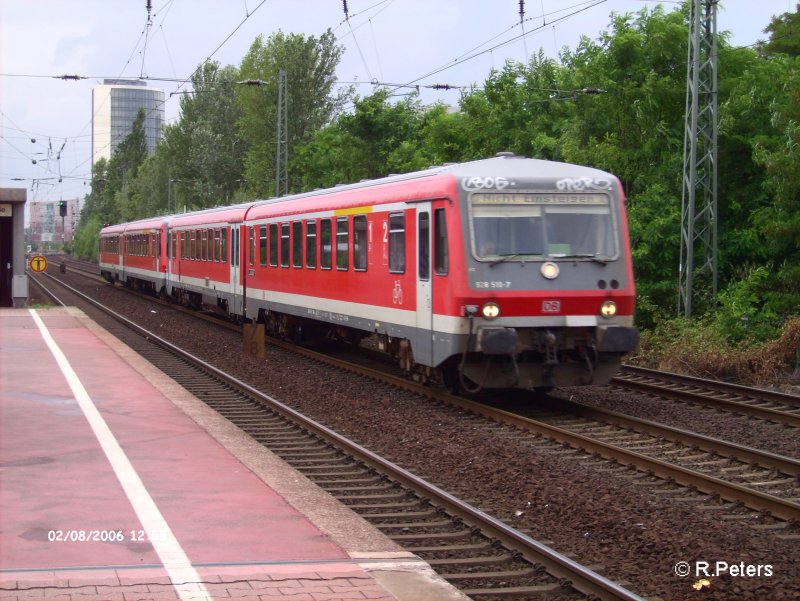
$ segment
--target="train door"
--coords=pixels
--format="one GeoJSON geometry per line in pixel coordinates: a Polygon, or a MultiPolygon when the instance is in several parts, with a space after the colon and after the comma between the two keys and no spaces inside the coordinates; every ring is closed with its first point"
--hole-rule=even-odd
{"type": "Polygon", "coordinates": [[[415,357],[418,362],[429,363],[433,355],[433,340],[432,335],[433,321],[432,298],[431,256],[431,202],[421,202],[416,205],[416,271],[417,275],[416,288],[416,325],[418,332],[425,332],[422,349],[415,345],[415,357]]]}
{"type": "Polygon", "coordinates": [[[124,257],[126,246],[126,237],[124,234],[120,234],[118,238],[118,252],[116,264],[115,269],[115,274],[120,278],[124,280],[122,275],[124,271],[124,257]]]}
{"type": "Polygon", "coordinates": [[[240,288],[241,281],[240,276],[240,229],[238,223],[230,223],[230,273],[231,297],[229,307],[229,312],[235,314],[241,314],[241,308],[242,298],[240,288]]]}
{"type": "Polygon", "coordinates": [[[166,249],[166,262],[164,272],[166,290],[167,294],[172,294],[172,287],[175,282],[172,278],[177,263],[175,255],[178,248],[177,232],[168,226],[164,225],[164,236],[167,240],[166,249]]]}

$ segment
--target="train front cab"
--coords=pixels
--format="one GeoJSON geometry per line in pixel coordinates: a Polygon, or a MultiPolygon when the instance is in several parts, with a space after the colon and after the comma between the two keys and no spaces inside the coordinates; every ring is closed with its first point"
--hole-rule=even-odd
{"type": "Polygon", "coordinates": [[[442,371],[447,387],[475,391],[491,388],[543,389],[554,387],[607,383],[618,369],[624,355],[637,347],[638,331],[633,327],[634,285],[622,192],[617,179],[593,169],[588,173],[554,178],[550,181],[498,180],[506,185],[513,181],[514,187],[483,186],[473,187],[462,181],[461,210],[466,281],[456,293],[462,318],[461,333],[452,340],[459,350],[443,364],[442,371]]]}

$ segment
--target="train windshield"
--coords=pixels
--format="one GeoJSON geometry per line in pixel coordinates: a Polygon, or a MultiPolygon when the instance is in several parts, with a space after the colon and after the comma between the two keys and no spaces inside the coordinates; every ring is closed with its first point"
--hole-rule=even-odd
{"type": "Polygon", "coordinates": [[[532,260],[550,258],[576,258],[613,259],[617,254],[609,195],[599,193],[474,193],[470,199],[470,218],[474,256],[480,260],[532,260]]]}

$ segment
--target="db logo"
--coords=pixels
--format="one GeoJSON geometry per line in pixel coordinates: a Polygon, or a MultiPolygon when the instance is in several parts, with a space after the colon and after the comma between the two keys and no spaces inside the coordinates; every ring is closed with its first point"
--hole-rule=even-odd
{"type": "Polygon", "coordinates": [[[542,311],[545,313],[559,313],[561,310],[561,301],[557,300],[545,300],[542,304],[542,311]]]}

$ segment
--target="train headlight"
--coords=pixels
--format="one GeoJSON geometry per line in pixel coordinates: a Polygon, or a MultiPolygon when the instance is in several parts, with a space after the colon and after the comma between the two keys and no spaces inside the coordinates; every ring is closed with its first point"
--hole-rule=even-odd
{"type": "Polygon", "coordinates": [[[556,278],[559,274],[559,268],[557,264],[553,262],[546,262],[541,265],[540,271],[543,277],[551,280],[556,278]]]}
{"type": "Polygon", "coordinates": [[[489,319],[494,319],[500,315],[500,309],[498,305],[493,302],[484,304],[481,311],[484,318],[489,319]]]}
{"type": "Polygon", "coordinates": [[[617,304],[613,301],[607,300],[602,303],[600,310],[601,315],[605,318],[609,318],[615,316],[617,311],[617,304]]]}

